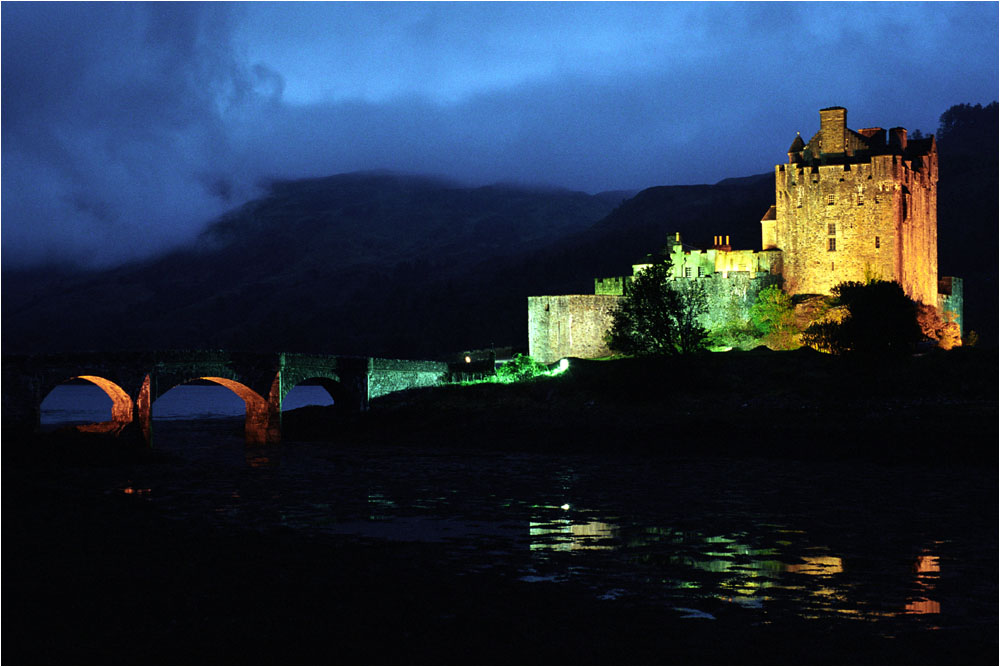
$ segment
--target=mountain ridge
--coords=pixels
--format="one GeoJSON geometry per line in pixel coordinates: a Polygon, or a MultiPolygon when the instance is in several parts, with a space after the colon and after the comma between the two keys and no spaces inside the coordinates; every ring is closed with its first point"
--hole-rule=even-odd
{"type": "MultiPolygon", "coordinates": [[[[3,352],[211,347],[421,358],[493,345],[527,349],[526,298],[533,295],[592,293],[594,278],[629,274],[632,263],[658,248],[676,231],[691,245],[708,246],[713,235],[728,235],[735,248],[759,248],[761,217],[774,202],[773,173],[728,178],[711,185],[665,185],[646,188],[627,198],[624,191],[591,194],[555,188],[525,188],[508,184],[469,186],[438,177],[386,172],[358,172],[319,178],[272,182],[268,194],[222,215],[199,237],[199,243],[153,258],[95,272],[56,265],[3,273],[3,352]]],[[[985,107],[958,104],[942,116],[938,210],[939,274],[965,278],[967,329],[976,329],[988,345],[996,346],[997,160],[980,146],[997,144],[996,102],[985,107]]]]}

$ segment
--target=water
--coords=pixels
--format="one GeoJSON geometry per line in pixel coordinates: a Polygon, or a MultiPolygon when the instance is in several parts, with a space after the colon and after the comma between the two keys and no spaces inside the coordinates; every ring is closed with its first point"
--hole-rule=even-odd
{"type": "MultiPolygon", "coordinates": [[[[180,520],[188,517],[255,530],[285,529],[305,535],[334,535],[361,542],[443,544],[454,572],[491,572],[523,582],[549,582],[586,589],[596,599],[635,600],[667,607],[686,617],[711,621],[735,608],[768,623],[788,618],[866,624],[881,636],[946,627],[996,629],[997,553],[994,474],[967,468],[727,459],[655,460],[626,456],[555,456],[448,448],[369,447],[293,442],[262,450],[247,450],[241,435],[242,402],[221,387],[180,387],[154,404],[157,449],[176,455],[176,463],[92,472],[107,493],[130,496],[180,520]]],[[[100,408],[100,389],[69,385],[53,393],[43,406],[46,424],[78,418],[107,419],[111,405],[100,408]]],[[[292,406],[330,400],[320,387],[299,387],[292,406]]]]}
{"type": "MultiPolygon", "coordinates": [[[[172,389],[153,403],[153,420],[200,419],[211,419],[241,417],[245,414],[244,402],[233,392],[221,386],[197,385],[182,385],[172,389]]],[[[111,415],[111,399],[99,388],[92,384],[58,385],[41,403],[41,422],[43,426],[92,423],[109,420],[111,415]]],[[[326,390],[319,386],[299,385],[289,391],[282,405],[283,411],[291,410],[311,405],[329,405],[334,403],[326,390]]]]}

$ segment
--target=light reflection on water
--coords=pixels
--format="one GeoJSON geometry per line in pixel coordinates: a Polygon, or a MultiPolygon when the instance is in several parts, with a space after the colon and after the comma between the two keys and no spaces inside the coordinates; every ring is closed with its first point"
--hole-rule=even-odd
{"type": "MultiPolygon", "coordinates": [[[[209,431],[169,419],[157,432],[157,448],[178,456],[178,464],[144,470],[105,488],[157,506],[170,517],[206,517],[223,524],[262,530],[279,527],[307,535],[442,545],[456,572],[500,572],[522,581],[551,582],[587,587],[598,599],[634,599],[668,606],[691,618],[716,618],[728,606],[761,615],[761,621],[778,616],[914,623],[925,629],[971,622],[977,613],[956,611],[955,581],[973,582],[995,597],[995,546],[957,548],[973,539],[968,520],[959,528],[964,480],[944,480],[934,471],[880,472],[840,465],[811,468],[791,463],[700,461],[651,465],[648,461],[421,449],[353,447],[320,443],[287,443],[281,447],[245,448],[238,428],[209,431]],[[913,495],[912,488],[942,488],[933,498],[913,495]],[[951,597],[942,594],[942,571],[949,579],[951,597]]],[[[996,623],[993,599],[971,605],[986,612],[985,623],[996,623]]]]}

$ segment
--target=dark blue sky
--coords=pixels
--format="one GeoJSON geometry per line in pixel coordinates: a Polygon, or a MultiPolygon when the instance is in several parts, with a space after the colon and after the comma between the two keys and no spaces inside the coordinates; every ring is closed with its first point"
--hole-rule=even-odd
{"type": "Polygon", "coordinates": [[[818,129],[818,109],[833,105],[847,106],[849,127],[898,126],[935,132],[940,114],[953,104],[992,102],[998,91],[998,3],[222,3],[4,3],[2,7],[2,256],[5,269],[51,259],[99,266],[147,255],[192,239],[212,217],[258,194],[263,179],[320,176],[366,168],[446,175],[475,185],[501,181],[545,184],[588,191],[699,183],[770,171],[799,131],[807,138],[818,129]]]}

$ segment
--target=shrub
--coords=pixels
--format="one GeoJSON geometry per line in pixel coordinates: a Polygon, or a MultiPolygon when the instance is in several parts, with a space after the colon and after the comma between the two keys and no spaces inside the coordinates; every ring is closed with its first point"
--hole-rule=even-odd
{"type": "Polygon", "coordinates": [[[785,350],[794,349],[800,346],[798,339],[799,331],[795,323],[795,311],[791,296],[786,293],[779,287],[772,285],[761,290],[750,310],[751,324],[759,331],[762,341],[770,348],[776,350],[785,350]]]}
{"type": "Polygon", "coordinates": [[[906,295],[899,283],[876,280],[868,283],[852,282],[841,283],[833,288],[833,312],[842,311],[839,320],[831,317],[810,326],[802,335],[803,342],[817,349],[838,354],[852,354],[874,356],[903,354],[910,352],[923,337],[917,318],[917,304],[906,295]]]}
{"type": "Polygon", "coordinates": [[[945,312],[943,318],[936,307],[925,304],[918,304],[917,320],[923,335],[930,340],[934,341],[941,349],[948,350],[962,345],[959,326],[955,319],[955,314],[951,312],[945,312]]]}
{"type": "Polygon", "coordinates": [[[497,381],[506,383],[526,381],[548,373],[548,368],[528,355],[517,354],[509,361],[501,365],[496,371],[497,381]]]}
{"type": "Polygon", "coordinates": [[[743,350],[750,350],[760,345],[762,341],[762,333],[751,321],[733,320],[722,325],[711,329],[707,338],[709,349],[737,348],[743,350]]]}

